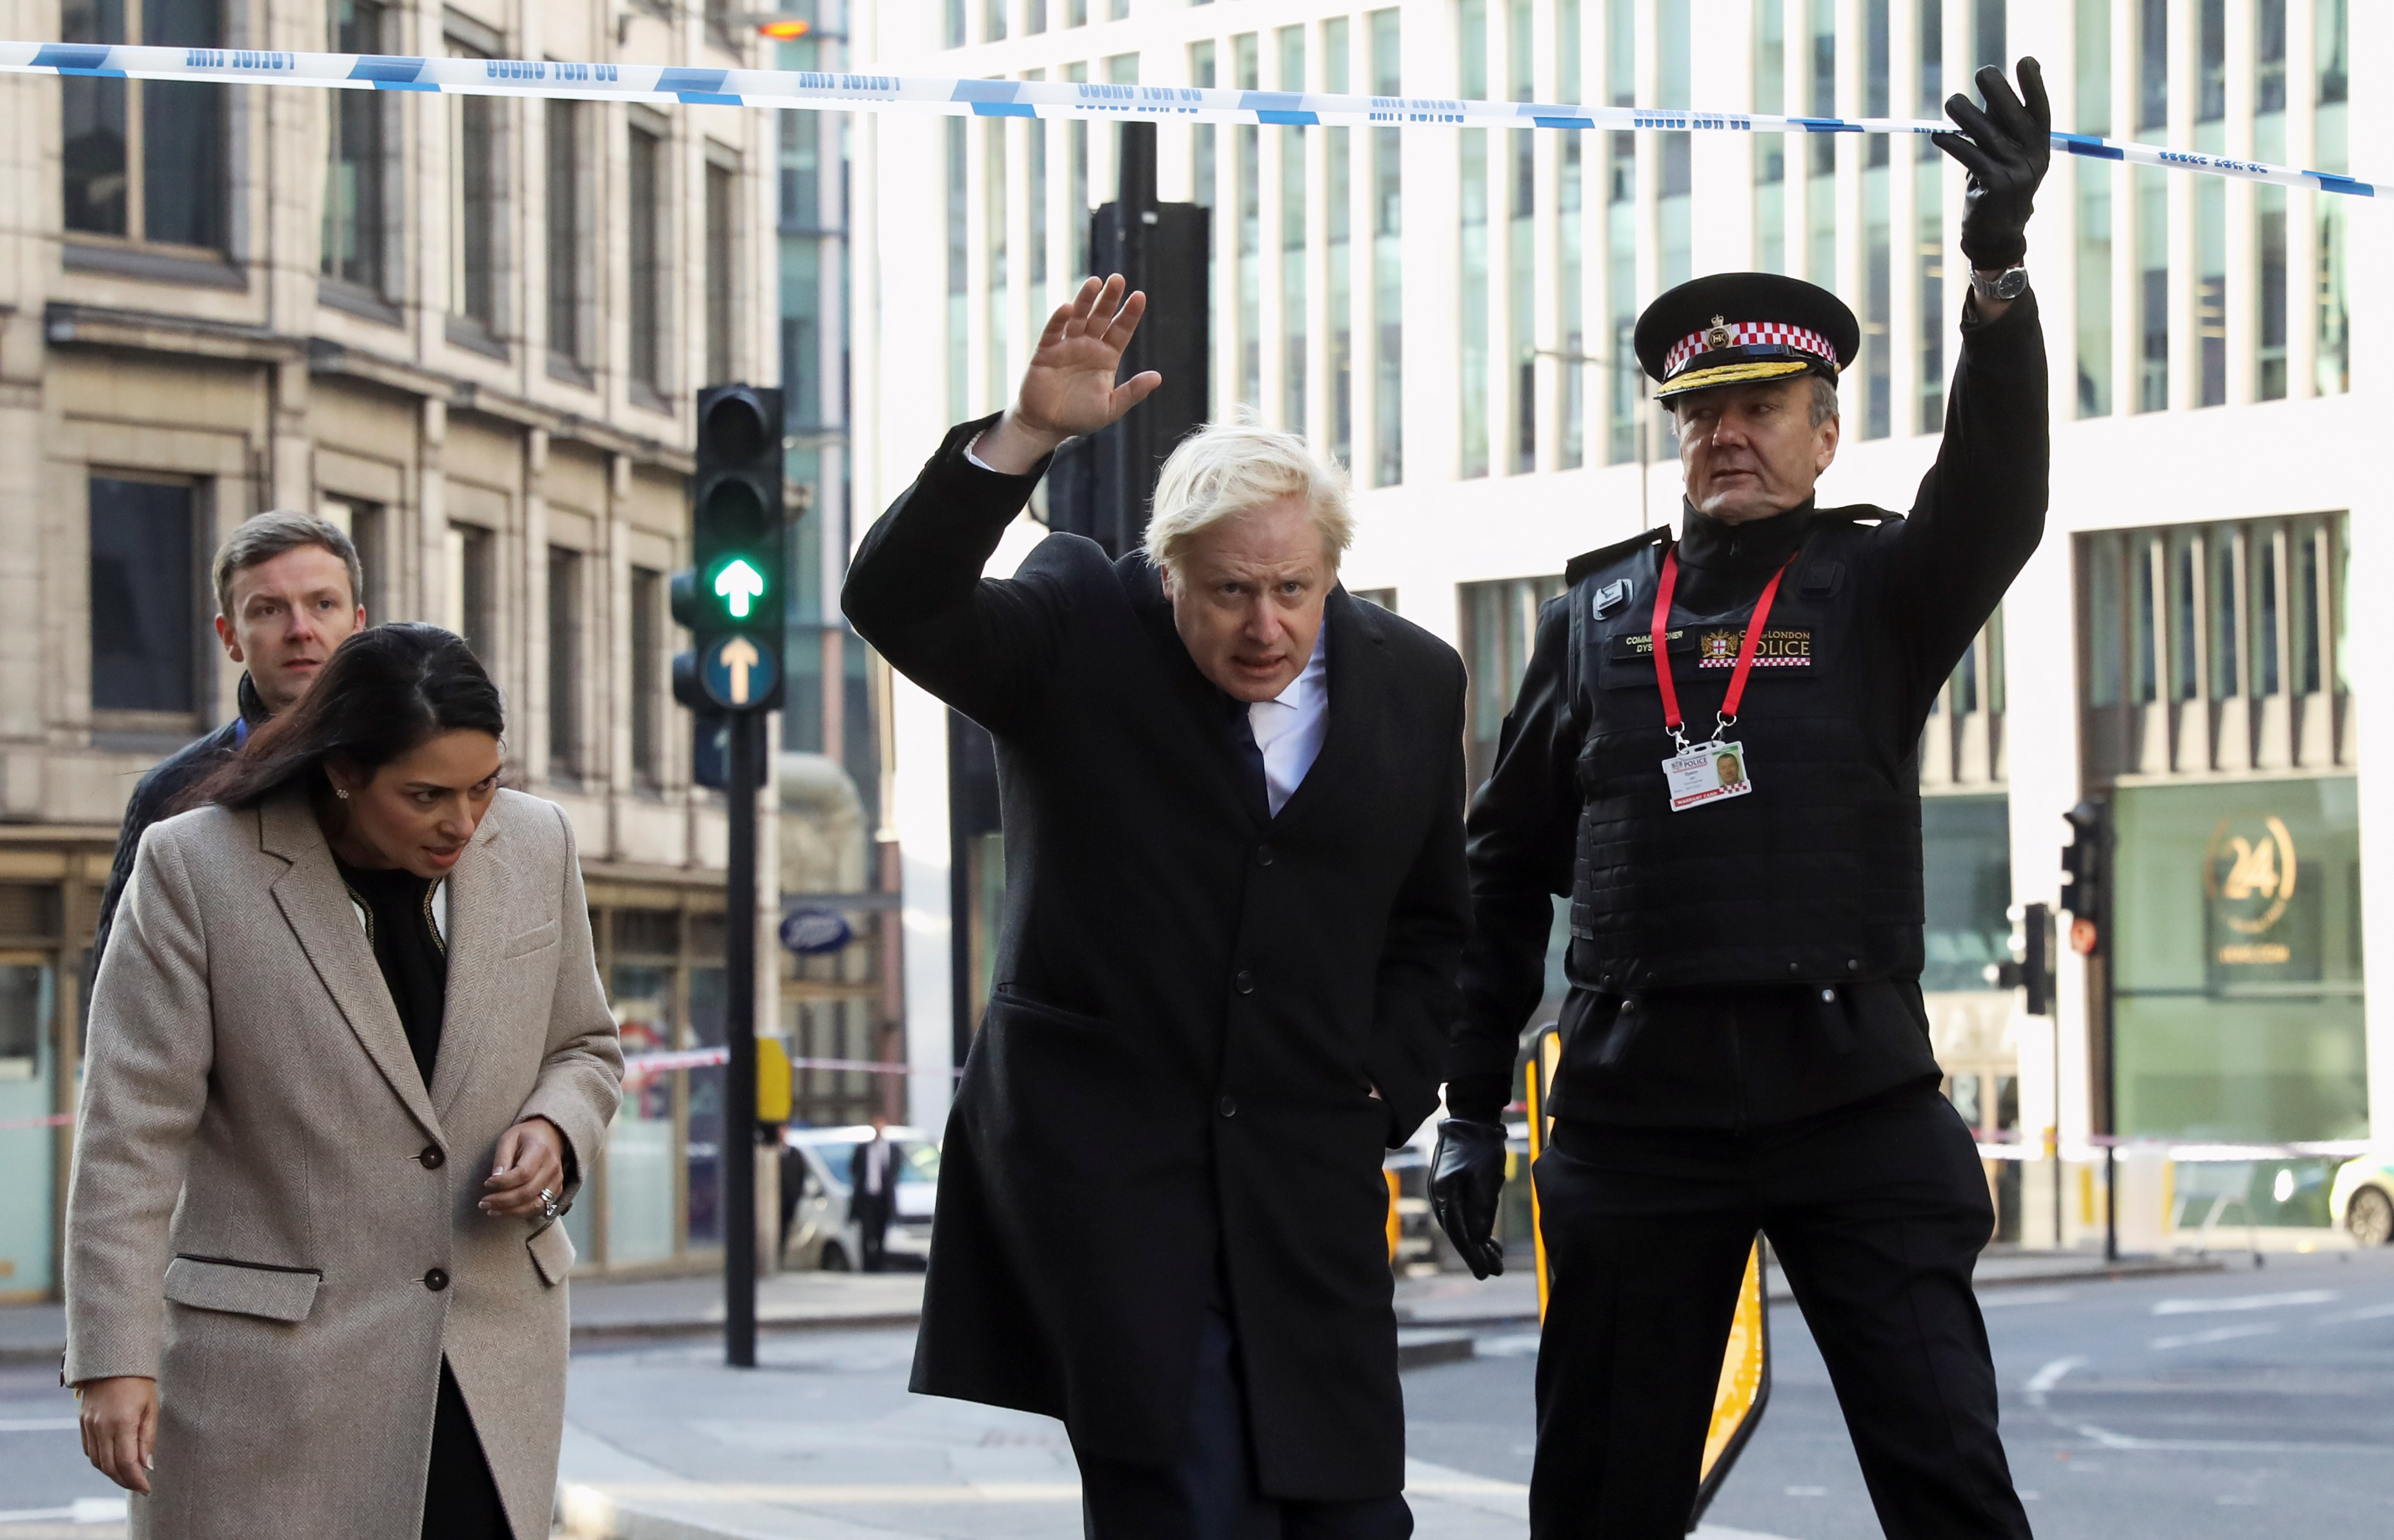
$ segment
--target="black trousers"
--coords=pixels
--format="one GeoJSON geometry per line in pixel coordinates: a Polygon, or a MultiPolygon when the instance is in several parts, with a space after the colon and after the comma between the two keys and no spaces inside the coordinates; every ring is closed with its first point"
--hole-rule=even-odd
{"type": "Polygon", "coordinates": [[[1083,1480],[1085,1540],[1410,1540],[1413,1518],[1401,1494],[1354,1501],[1304,1501],[1263,1496],[1255,1477],[1233,1330],[1229,1315],[1218,1306],[1209,1309],[1201,1340],[1189,1436],[1180,1458],[1166,1468],[1133,1465],[1075,1451],[1083,1480]]]}
{"type": "Polygon", "coordinates": [[[887,1231],[891,1221],[894,1200],[888,1195],[862,1195],[855,1201],[854,1217],[859,1229],[861,1255],[858,1265],[861,1271],[878,1272],[885,1269],[887,1231]]]}
{"type": "Polygon", "coordinates": [[[1749,1249],[1757,1230],[1766,1232],[1825,1360],[1882,1527],[1891,1540],[2025,1540],[2030,1533],[1997,1433],[1997,1384],[1970,1274],[1993,1227],[1993,1211],[1972,1135],[1934,1086],[1918,1086],[1817,1117],[1750,1130],[1658,1130],[1559,1123],[1534,1172],[1552,1282],[1536,1375],[1538,1439],[1530,1501],[1533,1540],[1678,1540],[1688,1527],[1722,1352],[1749,1249]]]}
{"type": "Polygon", "coordinates": [[[467,1408],[445,1358],[441,1363],[421,1533],[422,1540],[511,1540],[511,1528],[467,1408]]]}

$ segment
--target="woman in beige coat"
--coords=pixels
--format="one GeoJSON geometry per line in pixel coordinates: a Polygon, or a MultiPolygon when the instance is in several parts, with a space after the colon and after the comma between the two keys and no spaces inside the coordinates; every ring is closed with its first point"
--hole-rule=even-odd
{"type": "Polygon", "coordinates": [[[598,977],[572,830],[557,807],[497,787],[503,720],[498,693],[462,640],[429,625],[391,625],[358,634],[335,652],[312,690],[197,795],[206,803],[148,833],[93,994],[80,1131],[67,1220],[68,1380],[82,1397],[85,1448],[99,1468],[132,1493],[132,1534],[165,1540],[534,1540],[548,1533],[566,1371],[571,1243],[559,1222],[618,1103],[622,1056],[598,977]]]}

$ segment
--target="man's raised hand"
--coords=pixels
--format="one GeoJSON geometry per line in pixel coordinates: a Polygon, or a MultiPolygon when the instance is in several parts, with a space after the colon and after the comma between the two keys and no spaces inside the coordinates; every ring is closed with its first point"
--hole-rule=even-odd
{"type": "Polygon", "coordinates": [[[1115,379],[1123,354],[1145,310],[1144,292],[1125,293],[1126,281],[1118,273],[1102,281],[1089,277],[1072,299],[1054,310],[1042,333],[1013,402],[997,425],[982,434],[974,453],[986,466],[1007,474],[1023,474],[1069,438],[1092,433],[1115,421],[1162,384],[1162,375],[1149,370],[1117,385],[1115,379]]]}

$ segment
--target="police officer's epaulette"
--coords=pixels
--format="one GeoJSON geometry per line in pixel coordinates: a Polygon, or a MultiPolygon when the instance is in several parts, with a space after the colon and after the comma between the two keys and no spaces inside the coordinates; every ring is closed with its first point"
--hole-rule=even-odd
{"type": "Polygon", "coordinates": [[[1566,567],[1564,577],[1566,586],[1576,585],[1583,577],[1636,550],[1664,543],[1669,536],[1668,527],[1657,526],[1630,538],[1572,559],[1566,567]]]}
{"type": "Polygon", "coordinates": [[[1868,505],[1856,505],[1848,507],[1817,509],[1815,517],[1823,520],[1876,525],[1903,522],[1904,514],[1868,505]]]}

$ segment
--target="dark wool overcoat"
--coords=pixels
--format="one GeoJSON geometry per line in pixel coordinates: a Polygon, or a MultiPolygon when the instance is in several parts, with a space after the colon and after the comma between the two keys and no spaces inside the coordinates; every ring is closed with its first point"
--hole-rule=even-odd
{"type": "Polygon", "coordinates": [[[1140,1464],[1172,1459],[1188,1419],[1202,1316],[1217,1286],[1232,1311],[1262,1487],[1277,1498],[1356,1499],[1400,1491],[1404,1451],[1381,1160],[1433,1111],[1468,906],[1462,849],[1464,669],[1451,647],[1392,614],[1335,589],[1327,603],[1328,727],[1319,758],[1276,818],[1245,794],[1226,723],[1234,708],[1187,656],[1155,568],[1072,535],[1048,536],[1009,581],[982,580],[980,571],[1038,479],[989,472],[964,457],[983,422],[958,428],[860,546],[843,597],[855,627],[900,670],[994,734],[1006,843],[1006,895],[991,997],[949,1121],[914,1389],[1061,1416],[1081,1451],[1140,1464]]]}

